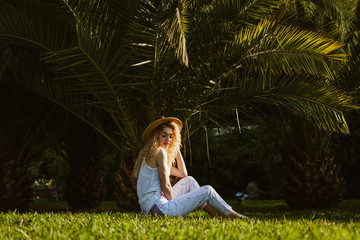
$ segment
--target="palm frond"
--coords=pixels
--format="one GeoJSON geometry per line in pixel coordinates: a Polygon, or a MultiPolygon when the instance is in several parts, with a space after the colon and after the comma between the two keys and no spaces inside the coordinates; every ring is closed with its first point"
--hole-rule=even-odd
{"type": "Polygon", "coordinates": [[[15,47],[33,49],[37,51],[50,51],[65,47],[64,44],[71,43],[72,34],[74,30],[67,19],[68,13],[64,6],[59,4],[59,3],[52,5],[52,11],[49,10],[47,5],[42,5],[33,1],[27,1],[17,2],[15,6],[4,1],[0,10],[0,16],[2,20],[0,26],[0,32],[1,50],[10,46],[13,48],[15,47]],[[54,39],[61,39],[64,41],[54,41],[54,39]],[[57,14],[54,14],[54,8],[57,14]],[[33,9],[30,11],[26,8],[33,9]],[[33,48],[37,46],[37,50],[33,48]]]}
{"type": "Polygon", "coordinates": [[[242,1],[232,0],[228,1],[223,0],[209,1],[203,0],[205,1],[197,1],[196,4],[191,4],[190,11],[197,17],[193,17],[189,24],[191,31],[189,44],[193,44],[193,47],[189,47],[193,52],[194,57],[200,54],[203,49],[198,47],[203,45],[208,47],[208,49],[216,49],[222,42],[232,38],[240,29],[256,24],[263,18],[272,14],[272,11],[278,7],[280,1],[260,0],[248,0],[242,1]]]}
{"type": "MultiPolygon", "coordinates": [[[[94,54],[99,46],[103,46],[104,52],[108,51],[106,56],[111,56],[107,47],[106,42],[96,41],[89,43],[89,39],[95,38],[99,36],[90,31],[99,29],[93,28],[88,29],[78,28],[78,32],[75,31],[75,27],[71,28],[64,25],[72,20],[78,23],[72,14],[65,14],[65,19],[61,21],[54,21],[58,18],[49,19],[48,16],[38,13],[35,6],[28,10],[17,6],[7,5],[1,11],[2,16],[6,16],[6,21],[2,21],[0,28],[2,33],[0,40],[3,44],[2,47],[10,46],[13,52],[21,51],[20,57],[11,68],[20,84],[49,99],[65,109],[71,112],[90,125],[102,134],[117,146],[113,139],[102,129],[99,116],[104,113],[104,109],[108,109],[105,105],[100,104],[110,100],[98,98],[98,96],[91,95],[91,87],[87,88],[89,91],[76,91],[77,89],[71,88],[75,81],[70,81],[76,79],[83,80],[85,76],[90,77],[100,77],[104,70],[107,74],[111,75],[109,68],[109,62],[114,62],[118,56],[116,54],[106,62],[102,54],[94,54]],[[49,61],[52,70],[57,68],[54,75],[45,68],[39,60],[40,55],[47,56],[61,56],[57,65],[49,61]],[[64,71],[71,71],[71,69],[75,69],[84,70],[79,72],[70,72],[77,77],[67,75],[65,81],[60,82],[59,78],[64,77],[64,71]],[[77,46],[75,39],[80,39],[78,41],[85,50],[77,46]],[[71,60],[76,60],[69,65],[64,64],[71,60]],[[83,38],[88,33],[88,42],[83,38]],[[97,63],[103,64],[100,69],[97,63]],[[88,52],[93,54],[90,58],[88,52]],[[82,37],[82,38],[77,37],[77,33],[82,37]],[[48,26],[52,27],[48,32],[48,26]],[[70,31],[64,32],[65,28],[70,31]]],[[[64,8],[69,6],[62,5],[63,11],[74,13],[75,9],[70,9],[64,8]]],[[[106,92],[99,92],[104,95],[109,93],[109,85],[106,92]]],[[[118,105],[117,99],[112,99],[112,103],[118,105]]],[[[112,66],[111,72],[118,70],[112,66]]],[[[104,33],[112,32],[109,30],[104,33]]],[[[108,112],[113,115],[114,112],[108,112]]],[[[119,61],[115,65],[119,65],[119,61]]]]}
{"type": "Polygon", "coordinates": [[[284,119],[295,118],[302,119],[321,129],[328,131],[336,131],[348,133],[348,127],[344,117],[343,112],[352,107],[353,98],[347,94],[328,84],[324,84],[321,80],[316,80],[309,76],[275,76],[267,75],[263,76],[255,74],[244,73],[239,77],[228,81],[232,83],[232,88],[219,88],[219,93],[223,96],[221,100],[224,105],[217,101],[217,106],[232,106],[232,109],[238,108],[243,110],[244,113],[251,111],[250,115],[274,115],[284,119]]]}
{"type": "Polygon", "coordinates": [[[345,20],[344,11],[342,10],[350,10],[351,6],[350,7],[349,1],[329,0],[323,1],[325,0],[311,0],[311,2],[319,8],[326,12],[331,19],[336,21],[339,22],[339,25],[344,25],[346,21],[345,20]]]}
{"type": "Polygon", "coordinates": [[[233,69],[241,68],[245,65],[255,65],[248,62],[255,62],[259,69],[268,69],[277,72],[284,72],[288,74],[300,74],[307,73],[312,75],[316,75],[320,74],[330,79],[333,78],[329,65],[329,60],[342,60],[347,55],[339,52],[343,44],[332,39],[327,38],[315,32],[305,31],[294,27],[275,24],[276,23],[265,19],[256,26],[257,27],[244,29],[236,35],[234,40],[228,43],[225,50],[225,54],[239,57],[235,64],[233,65],[233,69]]]}
{"type": "MultiPolygon", "coordinates": [[[[172,47],[175,49],[175,53],[179,60],[186,66],[188,66],[188,57],[187,53],[186,40],[185,36],[187,31],[189,20],[189,16],[188,9],[189,3],[185,0],[177,0],[179,1],[174,1],[164,4],[163,8],[159,10],[159,12],[156,18],[156,23],[164,36],[172,47]]],[[[164,46],[163,44],[158,47],[160,48],[159,52],[162,52],[161,47],[164,46]]],[[[160,37],[159,42],[164,42],[160,37]]]]}
{"type": "Polygon", "coordinates": [[[281,1],[259,0],[247,0],[243,1],[229,0],[215,0],[203,5],[201,10],[205,13],[209,14],[212,18],[222,22],[226,22],[226,24],[232,24],[247,23],[258,20],[262,19],[264,16],[268,15],[279,5],[281,1]]]}

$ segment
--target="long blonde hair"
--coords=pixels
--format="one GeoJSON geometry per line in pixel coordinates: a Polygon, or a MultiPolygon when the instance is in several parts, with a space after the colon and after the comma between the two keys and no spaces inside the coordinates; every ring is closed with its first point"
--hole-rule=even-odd
{"type": "Polygon", "coordinates": [[[134,175],[137,179],[139,173],[142,162],[145,161],[145,163],[149,164],[150,160],[153,158],[156,151],[159,147],[159,133],[166,127],[170,127],[173,131],[173,136],[172,141],[170,145],[167,150],[168,166],[171,167],[174,163],[177,152],[181,145],[181,138],[180,129],[178,125],[173,121],[169,121],[160,125],[153,131],[145,145],[140,151],[134,167],[134,175]]]}

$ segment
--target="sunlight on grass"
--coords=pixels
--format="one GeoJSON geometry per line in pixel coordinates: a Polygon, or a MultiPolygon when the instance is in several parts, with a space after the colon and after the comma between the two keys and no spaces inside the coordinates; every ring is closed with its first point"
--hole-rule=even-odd
{"type": "Polygon", "coordinates": [[[229,201],[238,211],[249,216],[250,220],[232,220],[224,218],[211,218],[202,211],[196,211],[185,217],[178,217],[174,218],[168,217],[163,218],[143,216],[139,213],[124,213],[117,210],[115,202],[103,202],[98,212],[81,212],[77,213],[69,211],[57,211],[66,206],[66,202],[60,202],[54,212],[50,211],[40,213],[40,205],[47,208],[56,206],[56,203],[38,201],[31,204],[28,212],[22,213],[15,212],[0,213],[0,231],[2,239],[199,239],[324,239],[357,239],[360,235],[360,201],[356,200],[342,201],[336,209],[292,211],[283,201],[246,201],[242,206],[235,201],[229,201]]]}

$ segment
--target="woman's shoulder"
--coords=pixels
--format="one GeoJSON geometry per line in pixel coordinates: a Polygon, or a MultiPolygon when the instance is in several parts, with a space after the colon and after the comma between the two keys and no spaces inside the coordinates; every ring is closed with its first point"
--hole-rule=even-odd
{"type": "Polygon", "coordinates": [[[156,149],[154,153],[154,156],[157,157],[162,157],[167,156],[167,154],[166,150],[160,147],[156,149]]]}
{"type": "Polygon", "coordinates": [[[154,157],[157,163],[159,164],[159,162],[167,162],[167,154],[166,150],[160,147],[154,152],[154,157]]]}
{"type": "Polygon", "coordinates": [[[167,166],[167,154],[166,150],[160,147],[160,148],[157,149],[154,153],[154,158],[157,164],[157,166],[161,169],[166,168],[167,166]]]}

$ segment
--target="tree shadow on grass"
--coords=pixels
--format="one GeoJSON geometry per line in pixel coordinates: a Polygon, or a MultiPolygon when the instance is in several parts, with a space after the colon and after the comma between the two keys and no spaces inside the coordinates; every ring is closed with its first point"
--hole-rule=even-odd
{"type": "Polygon", "coordinates": [[[25,210],[28,212],[47,213],[45,212],[65,213],[69,212],[73,213],[80,212],[92,212],[96,213],[107,212],[123,212],[117,207],[116,202],[112,201],[103,201],[98,208],[94,209],[81,209],[79,210],[75,209],[71,209],[67,203],[68,202],[62,201],[58,202],[46,200],[36,200],[29,204],[27,209],[25,210]]]}
{"type": "Polygon", "coordinates": [[[286,219],[290,220],[303,219],[313,220],[317,219],[326,220],[334,222],[341,222],[360,221],[360,200],[345,200],[341,202],[335,207],[324,209],[310,209],[294,210],[289,207],[284,201],[278,200],[248,200],[241,204],[237,203],[233,204],[233,208],[243,214],[251,218],[255,218],[261,220],[281,220],[286,219]]]}

